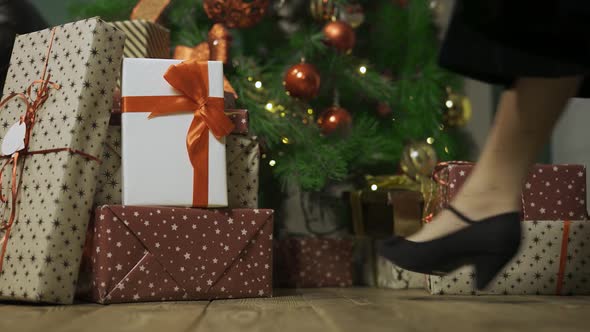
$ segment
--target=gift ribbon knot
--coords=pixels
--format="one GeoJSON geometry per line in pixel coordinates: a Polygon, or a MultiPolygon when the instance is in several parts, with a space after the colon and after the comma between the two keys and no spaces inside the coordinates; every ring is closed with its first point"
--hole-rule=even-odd
{"type": "Polygon", "coordinates": [[[194,115],[186,136],[186,144],[188,155],[194,170],[193,201],[193,206],[208,206],[208,154],[209,130],[218,140],[230,134],[234,128],[234,124],[224,112],[224,97],[209,97],[208,63],[196,60],[189,60],[170,66],[164,75],[164,79],[182,95],[174,96],[126,96],[122,98],[122,112],[150,112],[148,118],[171,115],[180,113],[193,112],[194,115]]]}

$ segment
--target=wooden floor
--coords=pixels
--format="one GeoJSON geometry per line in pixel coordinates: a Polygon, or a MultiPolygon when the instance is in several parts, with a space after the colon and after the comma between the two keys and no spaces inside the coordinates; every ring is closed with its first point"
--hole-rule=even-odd
{"type": "Polygon", "coordinates": [[[278,290],[272,299],[229,300],[208,302],[152,303],[104,306],[92,304],[83,304],[71,306],[44,306],[0,305],[0,331],[99,331],[103,332],[118,331],[218,331],[222,332],[243,331],[276,331],[280,332],[299,331],[349,331],[354,332],[377,331],[448,331],[458,332],[500,331],[590,331],[590,297],[516,297],[468,297],[432,296],[423,291],[401,291],[358,288],[354,289],[322,289],[278,290]]]}

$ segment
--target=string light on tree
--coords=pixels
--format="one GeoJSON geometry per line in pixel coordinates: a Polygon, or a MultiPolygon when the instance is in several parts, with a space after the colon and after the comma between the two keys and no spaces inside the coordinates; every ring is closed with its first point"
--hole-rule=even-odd
{"type": "Polygon", "coordinates": [[[363,65],[359,67],[359,71],[361,75],[365,75],[367,72],[367,67],[363,65]]]}
{"type": "Polygon", "coordinates": [[[262,88],[262,82],[260,81],[256,81],[255,83],[255,87],[258,89],[262,88]]]}

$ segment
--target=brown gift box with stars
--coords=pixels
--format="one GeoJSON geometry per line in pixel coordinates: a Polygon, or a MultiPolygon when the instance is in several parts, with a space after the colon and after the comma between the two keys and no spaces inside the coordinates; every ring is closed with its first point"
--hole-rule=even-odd
{"type": "Polygon", "coordinates": [[[73,301],[87,225],[92,207],[99,168],[98,158],[101,156],[112,104],[112,95],[120,69],[125,35],[99,19],[93,18],[20,36],[16,39],[3,96],[25,91],[27,98],[13,98],[2,109],[0,115],[0,137],[5,140],[12,127],[22,116],[30,134],[28,144],[3,162],[15,161],[16,178],[8,171],[2,173],[3,188],[9,188],[16,180],[21,185],[15,193],[4,192],[9,201],[3,206],[2,219],[8,221],[1,234],[4,247],[0,253],[2,263],[0,278],[0,299],[68,304],[73,301]],[[27,110],[25,99],[34,106],[27,110]]]}
{"type": "MultiPolygon", "coordinates": [[[[538,164],[532,168],[523,188],[522,199],[522,220],[585,220],[587,216],[586,195],[586,168],[582,165],[548,165],[538,164]]],[[[447,166],[439,170],[437,174],[440,184],[438,188],[436,207],[438,211],[445,208],[452,199],[458,192],[473,168],[473,164],[467,163],[458,163],[450,162],[447,166]]]]}
{"type": "Polygon", "coordinates": [[[432,294],[465,295],[584,295],[590,294],[590,248],[590,223],[586,220],[562,221],[551,220],[547,221],[524,221],[522,245],[518,254],[491,283],[487,290],[481,291],[474,290],[475,274],[472,267],[464,267],[444,277],[436,276],[428,276],[428,287],[432,294]]]}
{"type": "Polygon", "coordinates": [[[240,298],[272,296],[272,276],[273,210],[251,209],[226,209],[220,210],[185,208],[118,206],[102,206],[96,210],[96,221],[92,231],[90,260],[88,265],[91,287],[88,297],[93,301],[105,304],[110,303],[240,298]]]}

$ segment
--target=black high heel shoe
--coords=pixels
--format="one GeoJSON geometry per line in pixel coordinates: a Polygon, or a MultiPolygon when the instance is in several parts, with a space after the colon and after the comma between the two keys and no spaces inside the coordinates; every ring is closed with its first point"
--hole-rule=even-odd
{"type": "Polygon", "coordinates": [[[514,256],[519,248],[521,240],[521,225],[519,213],[507,213],[494,216],[475,222],[465,216],[454,208],[450,206],[446,208],[470,226],[440,238],[424,242],[412,242],[400,237],[394,237],[382,242],[380,246],[380,254],[402,268],[419,273],[435,275],[445,275],[465,265],[474,265],[476,274],[476,287],[480,290],[485,288],[514,256]]]}

